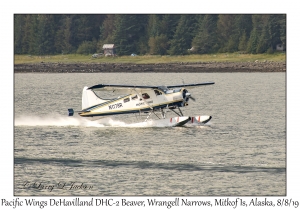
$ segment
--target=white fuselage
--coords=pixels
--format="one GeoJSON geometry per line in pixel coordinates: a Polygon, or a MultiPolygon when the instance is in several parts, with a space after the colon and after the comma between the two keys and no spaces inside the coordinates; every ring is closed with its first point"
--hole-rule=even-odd
{"type": "Polygon", "coordinates": [[[133,89],[128,92],[127,90],[127,95],[112,99],[108,100],[102,99],[96,96],[94,92],[91,90],[83,90],[87,92],[82,94],[88,95],[91,98],[82,98],[83,102],[83,110],[78,115],[85,117],[110,115],[119,114],[134,113],[146,111],[154,109],[164,108],[168,106],[185,106],[185,100],[182,93],[183,87],[178,89],[168,90],[164,92],[164,91],[157,89],[133,89]],[[94,100],[90,95],[94,93],[94,100]]]}

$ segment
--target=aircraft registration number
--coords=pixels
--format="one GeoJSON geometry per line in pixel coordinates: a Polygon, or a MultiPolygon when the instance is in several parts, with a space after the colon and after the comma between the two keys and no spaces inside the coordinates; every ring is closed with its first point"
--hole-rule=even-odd
{"type": "Polygon", "coordinates": [[[122,103],[119,103],[115,104],[109,105],[109,110],[114,109],[121,108],[122,106],[123,108],[122,103]]]}

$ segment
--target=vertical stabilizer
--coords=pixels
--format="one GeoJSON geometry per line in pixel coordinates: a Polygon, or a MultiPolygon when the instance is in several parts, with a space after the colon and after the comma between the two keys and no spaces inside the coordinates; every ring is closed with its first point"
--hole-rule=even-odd
{"type": "Polygon", "coordinates": [[[83,89],[82,96],[82,109],[85,109],[94,105],[99,104],[104,102],[106,101],[100,98],[96,95],[95,94],[92,90],[88,89],[88,88],[86,85],[83,89]]]}

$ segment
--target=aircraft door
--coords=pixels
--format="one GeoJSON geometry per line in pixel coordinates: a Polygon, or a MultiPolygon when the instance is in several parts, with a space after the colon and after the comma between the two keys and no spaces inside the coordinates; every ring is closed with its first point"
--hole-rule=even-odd
{"type": "Polygon", "coordinates": [[[165,101],[166,100],[164,96],[164,94],[162,94],[162,92],[158,90],[154,90],[156,97],[157,103],[162,102],[160,101],[165,101]]]}

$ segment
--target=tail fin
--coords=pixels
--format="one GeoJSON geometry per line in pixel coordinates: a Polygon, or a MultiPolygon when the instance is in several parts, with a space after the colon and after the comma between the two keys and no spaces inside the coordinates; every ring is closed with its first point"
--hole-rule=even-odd
{"type": "Polygon", "coordinates": [[[86,85],[83,89],[82,96],[82,109],[88,108],[88,107],[105,102],[106,101],[100,98],[96,95],[95,94],[92,90],[88,89],[88,88],[86,85]]]}

